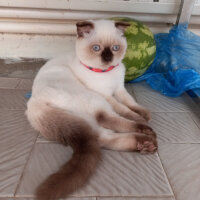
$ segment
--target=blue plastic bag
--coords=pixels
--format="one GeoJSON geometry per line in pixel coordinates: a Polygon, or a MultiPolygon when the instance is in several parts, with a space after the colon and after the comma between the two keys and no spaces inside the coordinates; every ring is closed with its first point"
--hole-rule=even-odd
{"type": "Polygon", "coordinates": [[[154,89],[158,91],[167,96],[176,97],[180,95],[184,92],[196,88],[200,88],[200,37],[191,32],[187,30],[187,24],[181,24],[172,28],[169,33],[156,34],[155,37],[157,48],[156,57],[154,61],[147,71],[141,76],[135,80],[130,82],[138,82],[144,80],[154,89]]]}

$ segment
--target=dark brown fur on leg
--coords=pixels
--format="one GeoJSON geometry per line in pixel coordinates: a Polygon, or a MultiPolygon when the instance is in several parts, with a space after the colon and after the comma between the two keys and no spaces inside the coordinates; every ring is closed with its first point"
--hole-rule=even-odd
{"type": "Polygon", "coordinates": [[[133,121],[126,119],[116,114],[109,113],[105,111],[100,111],[96,113],[96,119],[99,124],[105,128],[113,130],[117,132],[140,132],[142,133],[147,131],[148,130],[152,130],[148,125],[144,124],[137,123],[133,121]]]}
{"type": "Polygon", "coordinates": [[[61,167],[59,171],[51,175],[37,188],[36,192],[36,196],[37,200],[54,200],[64,198],[85,184],[94,171],[100,158],[100,148],[98,143],[96,134],[93,131],[89,124],[82,119],[67,113],[59,109],[55,108],[49,108],[44,115],[40,120],[40,129],[42,135],[52,140],[55,140],[65,145],[67,144],[71,146],[74,152],[71,159],[65,164],[61,167]]]}

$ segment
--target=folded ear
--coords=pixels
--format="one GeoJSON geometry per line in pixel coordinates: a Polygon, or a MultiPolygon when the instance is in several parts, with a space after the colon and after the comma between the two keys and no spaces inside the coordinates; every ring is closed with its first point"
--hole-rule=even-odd
{"type": "Polygon", "coordinates": [[[82,21],[77,23],[76,22],[77,29],[77,33],[78,37],[83,37],[89,35],[94,28],[94,24],[92,22],[88,21],[82,21]]]}
{"type": "Polygon", "coordinates": [[[131,25],[129,23],[125,22],[115,22],[115,27],[121,31],[123,34],[125,32],[126,28],[127,28],[131,25]]]}

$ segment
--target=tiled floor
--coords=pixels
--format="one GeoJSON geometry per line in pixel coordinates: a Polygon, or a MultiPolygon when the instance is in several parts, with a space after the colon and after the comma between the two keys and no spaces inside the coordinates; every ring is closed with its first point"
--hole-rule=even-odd
{"type": "MultiPolygon", "coordinates": [[[[96,171],[96,173],[85,187],[71,195],[70,200],[196,200],[200,199],[200,108],[185,94],[182,96],[174,99],[165,97],[152,90],[144,83],[132,85],[126,85],[129,92],[136,97],[137,101],[148,108],[152,111],[152,120],[150,124],[156,131],[158,135],[159,148],[157,153],[150,155],[142,155],[137,153],[117,152],[102,150],[103,156],[103,160],[96,171]]],[[[32,79],[12,78],[0,78],[0,185],[0,200],[34,200],[33,192],[37,185],[47,176],[58,169],[65,162],[69,159],[72,153],[70,148],[46,140],[40,137],[30,126],[24,114],[27,100],[24,96],[29,91],[31,91],[32,79]]]]}

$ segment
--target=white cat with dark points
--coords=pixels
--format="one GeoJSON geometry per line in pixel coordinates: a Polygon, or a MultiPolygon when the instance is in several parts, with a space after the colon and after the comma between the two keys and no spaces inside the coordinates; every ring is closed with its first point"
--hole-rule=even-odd
{"type": "Polygon", "coordinates": [[[47,62],[40,70],[35,78],[32,90],[32,96],[28,102],[26,114],[32,126],[48,139],[59,142],[64,145],[70,145],[74,152],[71,159],[56,172],[47,178],[37,189],[36,194],[38,200],[53,200],[65,197],[85,184],[94,171],[97,164],[101,156],[100,147],[114,150],[123,151],[155,152],[157,148],[156,136],[154,132],[146,123],[150,118],[150,113],[144,108],[136,103],[132,96],[130,96],[124,87],[125,66],[121,62],[125,54],[127,45],[124,33],[129,24],[122,22],[116,22],[104,20],[98,20],[96,21],[86,21],[77,23],[77,29],[76,52],[71,52],[63,56],[58,57],[47,62]]]}

